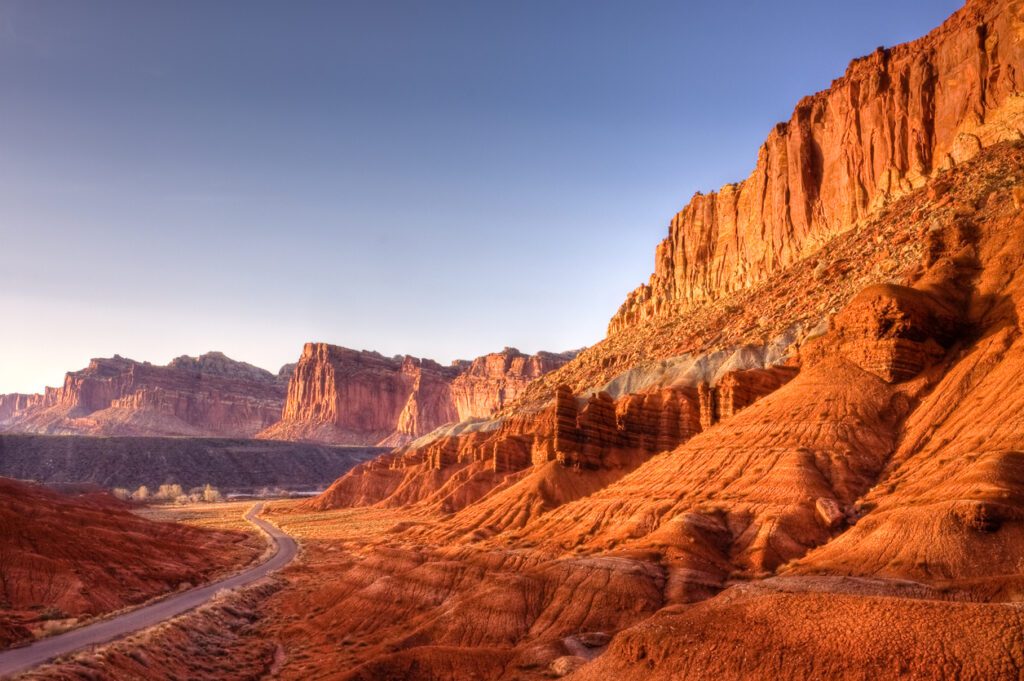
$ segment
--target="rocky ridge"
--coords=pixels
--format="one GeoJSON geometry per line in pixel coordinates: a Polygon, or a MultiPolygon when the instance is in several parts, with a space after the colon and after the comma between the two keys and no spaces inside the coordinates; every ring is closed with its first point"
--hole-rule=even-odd
{"type": "Polygon", "coordinates": [[[1024,3],[1014,0],[974,0],[922,40],[858,60],[830,94],[816,96],[831,136],[778,130],[764,169],[775,169],[763,183],[769,208],[764,254],[671,259],[671,284],[657,282],[612,322],[610,337],[532,383],[495,414],[435,430],[390,455],[354,469],[314,501],[270,508],[277,522],[302,536],[307,561],[288,575],[290,584],[264,604],[260,635],[281,642],[280,678],[512,679],[849,678],[1018,678],[1024,639],[1019,604],[1024,583],[1024,419],[1024,333],[1024,146],[1015,129],[1024,27],[1024,3]],[[808,163],[777,164],[789,149],[808,163]],[[730,257],[757,269],[717,268],[730,257]],[[969,137],[960,137],[975,112],[982,118],[969,137]],[[956,133],[947,158],[942,151],[951,129],[956,133]]]}
{"type": "Polygon", "coordinates": [[[657,248],[652,279],[631,293],[608,325],[611,334],[647,320],[668,316],[756,284],[810,254],[896,198],[924,185],[929,178],[976,155],[981,148],[1003,140],[1018,139],[1024,126],[1024,109],[1019,70],[1024,48],[1017,33],[1018,9],[1004,3],[970,2],[941,27],[915,42],[877,51],[851,63],[846,73],[826,90],[801,100],[789,121],[776,125],[759,151],[755,168],[747,179],[709,194],[698,194],[671,220],[668,236],[657,248]]]}
{"type": "Polygon", "coordinates": [[[259,438],[305,440],[345,444],[401,446],[441,426],[473,416],[488,416],[519,395],[530,381],[566,363],[576,353],[526,355],[513,348],[481,357],[470,362],[458,361],[447,367],[430,360],[408,356],[388,358],[375,352],[353,350],[324,343],[307,343],[291,379],[280,422],[260,433],[259,438]]]}
{"type": "MultiPolygon", "coordinates": [[[[871,253],[827,274],[844,299],[825,327],[790,348],[800,371],[767,382],[770,392],[740,409],[726,405],[746,391],[725,376],[698,392],[685,413],[693,431],[681,444],[618,467],[611,460],[594,469],[598,446],[625,437],[619,404],[644,404],[632,394],[579,397],[564,387],[520,435],[550,430],[555,456],[501,477],[479,462],[445,476],[457,463],[432,469],[429,454],[414,476],[400,472],[401,461],[355,469],[318,500],[279,517],[286,523],[322,518],[310,541],[330,577],[310,579],[269,606],[283,620],[273,629],[289,650],[304,652],[283,676],[296,679],[311,671],[309,659],[332,659],[345,677],[539,679],[553,677],[647,679],[773,677],[931,678],[952,659],[968,678],[1012,677],[1021,640],[1014,603],[1021,587],[1022,508],[1020,450],[1024,443],[1017,386],[1021,374],[1020,329],[1024,144],[999,144],[899,202],[898,209],[841,237],[871,253]],[[400,512],[405,519],[358,542],[346,537],[344,552],[319,536],[332,521],[400,512]],[[917,257],[894,280],[873,265],[900,233],[917,257]],[[308,514],[319,505],[375,508],[308,514]],[[589,411],[587,438],[580,438],[583,411],[589,411]],[[875,282],[860,287],[864,268],[875,282]],[[338,646],[336,631],[350,636],[338,646]]],[[[761,284],[769,291],[804,274],[786,271],[761,284]]],[[[761,301],[785,315],[791,295],[761,301]]],[[[751,390],[766,385],[768,368],[747,383],[751,390]]],[[[468,429],[451,428],[457,438],[480,438],[468,429]]],[[[518,418],[509,412],[488,438],[518,418]]],[[[813,278],[817,263],[800,265],[813,278]]]]}
{"type": "Polygon", "coordinates": [[[277,420],[284,401],[286,384],[280,377],[248,364],[232,360],[221,353],[211,352],[198,357],[179,357],[162,366],[120,357],[93,359],[87,368],[66,374],[64,385],[35,395],[13,394],[0,396],[0,429],[9,432],[52,434],[113,435],[171,435],[249,437],[277,420]]]}

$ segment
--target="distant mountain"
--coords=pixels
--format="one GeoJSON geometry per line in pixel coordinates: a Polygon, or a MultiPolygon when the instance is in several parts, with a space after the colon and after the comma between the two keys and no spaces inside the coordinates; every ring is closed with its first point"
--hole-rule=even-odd
{"type": "Polygon", "coordinates": [[[566,364],[577,352],[524,354],[512,347],[468,361],[459,360],[446,367],[431,360],[405,356],[387,357],[375,352],[353,350],[324,343],[307,343],[295,369],[280,422],[260,433],[259,437],[350,444],[400,446],[443,425],[471,418],[487,418],[517,397],[531,381],[566,364]]]}
{"type": "Polygon", "coordinates": [[[0,476],[33,480],[49,484],[66,483],[92,483],[105,488],[121,487],[134,489],[143,484],[155,488],[163,484],[179,484],[186,489],[210,483],[224,492],[253,492],[265,487],[289,490],[310,490],[322,488],[357,464],[387,451],[370,447],[341,447],[310,443],[263,441],[246,439],[174,437],[117,437],[53,436],[29,434],[0,434],[0,476]]]}
{"type": "Polygon", "coordinates": [[[44,393],[32,395],[16,394],[0,395],[0,430],[8,432],[97,435],[171,435],[249,437],[278,420],[283,406],[290,371],[274,374],[249,364],[233,360],[218,352],[212,352],[196,357],[181,356],[162,366],[120,357],[93,359],[87,368],[67,374],[61,388],[46,388],[44,393]]]}

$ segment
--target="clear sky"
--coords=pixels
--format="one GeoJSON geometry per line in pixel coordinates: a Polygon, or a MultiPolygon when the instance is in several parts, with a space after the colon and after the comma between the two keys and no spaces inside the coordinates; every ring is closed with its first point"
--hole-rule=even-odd
{"type": "Polygon", "coordinates": [[[828,86],[853,57],[927,33],[962,3],[951,0],[793,0],[786,2],[685,2],[580,0],[307,2],[0,0],[0,392],[39,390],[96,356],[120,355],[162,363],[178,355],[217,350],[275,371],[311,340],[452,361],[514,345],[525,351],[569,349],[596,342],[626,293],[647,278],[670,218],[696,190],[711,190],[749,174],[761,142],[775,121],[785,120],[800,97],[828,86]]]}

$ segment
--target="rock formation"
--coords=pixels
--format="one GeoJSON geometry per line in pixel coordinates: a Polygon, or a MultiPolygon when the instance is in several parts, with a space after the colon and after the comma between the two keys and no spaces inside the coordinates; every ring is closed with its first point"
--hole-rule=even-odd
{"type": "Polygon", "coordinates": [[[671,220],[668,237],[656,248],[655,271],[649,282],[631,293],[609,324],[609,333],[747,288],[805,257],[898,196],[924,185],[928,178],[975,155],[982,148],[1002,140],[1018,139],[1024,129],[1024,111],[1020,67],[1024,55],[1016,7],[1004,2],[971,2],[941,27],[922,39],[856,59],[830,88],[800,101],[790,120],[774,127],[759,152],[755,169],[745,181],[725,186],[718,193],[699,194],[671,220]]]}
{"type": "Polygon", "coordinates": [[[629,393],[615,400],[605,391],[578,398],[568,386],[559,386],[551,403],[539,410],[520,412],[489,421],[471,421],[434,432],[387,457],[359,465],[309,505],[317,509],[374,504],[401,505],[420,503],[454,511],[472,503],[507,476],[542,467],[551,462],[572,470],[627,472],[654,454],[669,450],[780,387],[798,373],[796,367],[779,367],[726,373],[715,387],[701,382],[699,391],[686,385],[629,393]],[[703,420],[706,399],[718,405],[711,420],[703,420]]]}
{"type": "Polygon", "coordinates": [[[475,418],[488,418],[508,404],[515,401],[531,381],[562,366],[572,357],[573,353],[556,354],[544,352],[533,355],[525,355],[512,348],[505,348],[502,352],[488,354],[473,360],[452,383],[451,390],[459,422],[475,418]]]}
{"type": "Polygon", "coordinates": [[[569,361],[574,353],[525,355],[513,348],[481,357],[470,362],[458,361],[447,367],[430,360],[408,356],[388,358],[374,352],[352,350],[323,343],[307,343],[291,379],[280,422],[262,432],[259,437],[278,439],[307,440],[344,444],[362,444],[403,445],[443,425],[470,417],[490,415],[519,393],[530,380],[569,361]]]}
{"type": "Polygon", "coordinates": [[[116,355],[112,358],[92,360],[86,369],[68,373],[61,388],[47,388],[44,394],[0,396],[0,429],[9,432],[102,435],[178,435],[244,437],[251,436],[278,419],[287,386],[278,376],[248,364],[232,360],[220,353],[212,352],[198,357],[180,357],[163,366],[127,359],[116,355]]]}
{"type": "MultiPolygon", "coordinates": [[[[532,413],[517,405],[489,421],[464,424],[394,456],[354,470],[292,521],[299,528],[319,502],[376,505],[363,516],[390,531],[321,545],[317,557],[325,571],[268,608],[294,622],[275,630],[288,650],[306,654],[290,668],[294,677],[312,673],[329,658],[344,677],[546,679],[566,669],[585,679],[770,678],[936,678],[952,667],[970,678],[1014,678],[1024,640],[1013,602],[1018,598],[1024,554],[1024,392],[1024,348],[1019,321],[1024,300],[1024,222],[1012,196],[1024,182],[1024,143],[1002,143],[943,175],[945,193],[913,192],[894,205],[894,213],[846,234],[864,253],[825,279],[842,297],[825,326],[790,348],[800,371],[784,366],[754,369],[676,391],[693,432],[678,445],[615,469],[602,462],[633,431],[669,441],[657,426],[670,410],[650,408],[651,393],[577,392],[569,386],[556,388],[550,402],[532,413]],[[875,269],[875,251],[888,252],[890,230],[901,230],[917,261],[910,270],[875,269]],[[486,452],[503,441],[518,442],[517,461],[531,453],[530,466],[502,475],[486,466],[486,452]],[[741,406],[759,386],[771,392],[741,406]],[[862,286],[861,267],[872,273],[875,282],[862,286]],[[350,632],[347,645],[336,645],[339,632],[350,632]]],[[[753,287],[766,312],[792,314],[792,281],[818,268],[810,261],[753,287]]],[[[360,515],[348,509],[322,515],[316,538],[331,521],[348,524],[360,515]]]]}

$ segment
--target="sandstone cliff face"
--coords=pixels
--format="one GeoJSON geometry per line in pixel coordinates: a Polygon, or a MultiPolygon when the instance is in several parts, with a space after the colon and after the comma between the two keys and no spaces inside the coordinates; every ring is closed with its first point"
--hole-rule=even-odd
{"type": "Polygon", "coordinates": [[[430,360],[407,356],[388,358],[374,352],[358,351],[322,343],[307,343],[292,376],[280,422],[260,433],[263,438],[309,440],[345,444],[400,446],[441,426],[471,416],[491,414],[520,392],[530,380],[567,362],[574,355],[545,353],[529,356],[511,348],[467,362],[458,362],[446,367],[430,360]]]}
{"type": "Polygon", "coordinates": [[[1020,139],[1024,125],[1024,74],[1021,70],[1024,59],[1024,20],[1019,2],[972,2],[927,37],[856,60],[829,89],[800,101],[790,120],[775,127],[760,150],[755,169],[746,180],[706,195],[699,194],[671,220],[668,237],[656,248],[655,271],[649,282],[632,292],[608,325],[611,333],[750,286],[815,251],[824,244],[894,198],[924,184],[929,177],[975,155],[981,148],[1002,140],[1020,139]]]}
{"type": "Polygon", "coordinates": [[[13,418],[16,414],[25,410],[29,405],[32,399],[33,395],[15,393],[0,395],[0,427],[13,418]]]}
{"type": "Polygon", "coordinates": [[[358,351],[322,343],[307,343],[290,381],[280,422],[259,435],[266,438],[312,440],[345,444],[374,444],[395,435],[410,437],[418,435],[455,418],[448,384],[457,374],[457,369],[409,356],[389,358],[374,352],[358,351]]]}
{"type": "Polygon", "coordinates": [[[271,373],[250,365],[232,360],[219,353],[208,353],[199,357],[179,357],[163,367],[119,357],[92,360],[86,369],[68,373],[61,388],[47,388],[43,394],[0,396],[0,428],[9,432],[102,435],[196,435],[241,437],[252,436],[278,419],[284,400],[285,383],[271,373]]]}
{"type": "MultiPolygon", "coordinates": [[[[261,634],[285,648],[282,678],[546,679],[551,678],[638,680],[789,678],[1019,678],[1024,644],[1024,614],[1017,606],[1024,591],[1024,333],[1024,141],[997,143],[859,221],[811,255],[719,297],[613,335],[564,367],[533,381],[518,401],[488,420],[464,422],[354,470],[318,499],[275,509],[276,521],[304,538],[305,565],[265,607],[261,634]],[[722,351],[746,356],[796,324],[812,329],[784,346],[799,373],[772,361],[695,384],[677,386],[681,364],[698,369],[722,351]],[[376,507],[315,514],[310,509],[344,505],[376,507]],[[646,447],[670,448],[647,457],[646,447]],[[619,448],[637,442],[635,455],[619,448]]],[[[963,86],[955,73],[978,74],[979,16],[998,27],[1017,23],[1021,2],[974,2],[928,40],[890,51],[890,59],[928,44],[953,80],[937,80],[934,97],[963,86]],[[962,53],[938,52],[939,43],[964,46],[962,53]]],[[[1015,77],[1021,63],[1001,60],[1016,35],[998,29],[1000,71],[989,82],[1015,77]]],[[[985,125],[1002,115],[986,103],[985,125]]]]}
{"type": "MultiPolygon", "coordinates": [[[[520,411],[492,421],[463,422],[446,433],[433,433],[388,456],[356,467],[308,506],[318,509],[376,504],[395,506],[421,504],[453,513],[474,503],[504,479],[545,469],[549,464],[576,471],[613,473],[593,477],[605,481],[628,472],[656,453],[668,451],[775,390],[797,375],[797,367],[782,366],[765,369],[727,372],[715,387],[702,382],[698,388],[682,385],[626,394],[616,399],[604,391],[578,398],[567,385],[559,386],[551,403],[538,411],[520,411]]],[[[530,504],[529,494],[510,502],[530,504]]]]}
{"type": "Polygon", "coordinates": [[[502,352],[489,354],[475,359],[452,383],[451,390],[459,421],[475,418],[487,418],[520,396],[531,381],[562,366],[576,354],[574,352],[558,354],[543,352],[531,356],[523,354],[513,348],[505,348],[502,352]]]}

